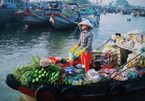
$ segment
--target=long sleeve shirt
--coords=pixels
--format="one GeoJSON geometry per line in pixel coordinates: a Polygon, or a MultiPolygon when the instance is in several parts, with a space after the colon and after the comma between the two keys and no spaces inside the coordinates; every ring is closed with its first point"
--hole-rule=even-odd
{"type": "Polygon", "coordinates": [[[80,35],[80,38],[78,44],[81,48],[86,48],[86,52],[91,52],[92,50],[93,34],[90,32],[86,31],[82,31],[80,35]]]}

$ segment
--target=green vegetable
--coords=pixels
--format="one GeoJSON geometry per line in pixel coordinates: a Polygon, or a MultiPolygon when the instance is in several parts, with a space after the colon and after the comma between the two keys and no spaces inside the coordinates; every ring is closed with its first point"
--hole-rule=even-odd
{"type": "Polygon", "coordinates": [[[43,72],[42,77],[45,77],[45,74],[43,72]]]}
{"type": "Polygon", "coordinates": [[[38,74],[42,74],[44,72],[40,71],[39,70],[38,74]]]}
{"type": "Polygon", "coordinates": [[[35,82],[39,82],[39,78],[34,79],[37,81],[35,82]]]}
{"type": "Polygon", "coordinates": [[[39,75],[38,78],[42,78],[42,75],[39,75]]]}
{"type": "Polygon", "coordinates": [[[34,80],[33,78],[32,83],[35,83],[35,79],[34,80]]]}
{"type": "Polygon", "coordinates": [[[44,68],[42,68],[41,71],[44,71],[44,68]]]}
{"type": "Polygon", "coordinates": [[[58,78],[60,73],[59,70],[54,76],[54,78],[58,78]]]}
{"type": "Polygon", "coordinates": [[[38,73],[38,70],[35,70],[35,73],[38,73]]]}
{"type": "Polygon", "coordinates": [[[44,73],[47,73],[47,71],[44,71],[44,73]]]}
{"type": "Polygon", "coordinates": [[[50,76],[49,75],[49,73],[46,73],[46,77],[50,76]]]}
{"type": "Polygon", "coordinates": [[[34,74],[34,77],[37,77],[38,75],[39,74],[34,74]]]}
{"type": "Polygon", "coordinates": [[[54,71],[51,76],[52,77],[54,77],[55,73],[54,71]]]}

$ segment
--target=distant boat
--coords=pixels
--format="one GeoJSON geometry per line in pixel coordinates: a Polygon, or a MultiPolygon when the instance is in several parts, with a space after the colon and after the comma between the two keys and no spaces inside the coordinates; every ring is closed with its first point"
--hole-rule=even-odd
{"type": "Polygon", "coordinates": [[[93,27],[97,27],[99,25],[100,21],[100,16],[90,15],[86,16],[84,16],[80,19],[82,20],[86,20],[87,19],[92,23],[93,27]]]}
{"type": "Polygon", "coordinates": [[[135,11],[130,14],[133,16],[138,16],[138,12],[136,11],[135,11]]]}
{"type": "Polygon", "coordinates": [[[124,15],[130,15],[132,11],[131,9],[124,9],[120,11],[122,12],[121,13],[124,15]]]}
{"type": "Polygon", "coordinates": [[[139,16],[145,17],[145,11],[143,11],[139,13],[139,16]]]}
{"type": "Polygon", "coordinates": [[[5,27],[6,25],[6,24],[15,22],[16,18],[15,13],[16,9],[0,8],[0,27],[5,27]]]}
{"type": "Polygon", "coordinates": [[[78,16],[74,16],[68,17],[62,14],[59,14],[59,15],[51,17],[50,23],[51,22],[53,27],[56,29],[73,29],[77,24],[78,21],[79,23],[79,17],[78,16]]]}
{"type": "MultiPolygon", "coordinates": [[[[80,12],[81,20],[87,19],[92,23],[94,27],[98,26],[100,21],[101,11],[100,9],[94,6],[90,5],[82,5],[81,10],[80,8],[80,12]]],[[[104,9],[104,11],[105,11],[105,10],[104,9]]]]}
{"type": "Polygon", "coordinates": [[[41,27],[44,26],[42,27],[46,26],[50,26],[51,25],[49,21],[50,18],[47,16],[33,15],[29,15],[25,17],[24,18],[24,22],[27,26],[28,24],[28,27],[41,27]]]}
{"type": "Polygon", "coordinates": [[[131,19],[129,18],[127,18],[127,21],[131,21],[131,19]]]}
{"type": "Polygon", "coordinates": [[[65,29],[72,29],[76,27],[74,26],[76,26],[79,21],[80,23],[80,16],[77,10],[78,9],[78,5],[74,3],[65,3],[63,4],[67,6],[64,6],[64,8],[58,12],[59,11],[55,12],[48,13],[50,17],[50,21],[52,25],[54,28],[55,29],[60,29],[58,30],[65,29]]]}

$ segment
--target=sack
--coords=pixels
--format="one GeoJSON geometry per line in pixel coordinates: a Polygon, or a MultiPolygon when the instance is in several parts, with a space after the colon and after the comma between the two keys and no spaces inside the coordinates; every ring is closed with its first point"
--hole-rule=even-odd
{"type": "Polygon", "coordinates": [[[94,69],[90,69],[86,74],[86,76],[88,79],[93,81],[94,82],[99,82],[101,79],[100,74],[96,71],[94,69]]]}

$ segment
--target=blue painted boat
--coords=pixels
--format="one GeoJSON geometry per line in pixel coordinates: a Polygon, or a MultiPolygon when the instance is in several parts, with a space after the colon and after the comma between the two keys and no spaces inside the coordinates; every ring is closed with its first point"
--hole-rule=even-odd
{"type": "Polygon", "coordinates": [[[12,23],[16,21],[16,18],[15,13],[16,9],[0,8],[0,27],[5,27],[6,25],[7,24],[12,23]]]}
{"type": "Polygon", "coordinates": [[[77,22],[81,21],[79,20],[81,19],[77,16],[74,16],[68,17],[60,13],[61,14],[59,14],[56,16],[51,17],[51,21],[50,19],[52,26],[56,29],[71,29],[75,28],[76,25],[77,27],[77,22]]]}
{"type": "Polygon", "coordinates": [[[51,25],[49,21],[49,17],[48,16],[34,15],[29,15],[25,17],[24,18],[24,22],[27,26],[28,24],[28,27],[40,27],[45,26],[49,27],[51,25]]]}

